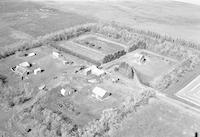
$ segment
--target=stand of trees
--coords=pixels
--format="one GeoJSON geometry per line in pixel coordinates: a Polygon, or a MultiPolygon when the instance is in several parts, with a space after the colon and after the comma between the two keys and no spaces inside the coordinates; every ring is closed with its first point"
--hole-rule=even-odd
{"type": "Polygon", "coordinates": [[[43,36],[41,36],[33,40],[21,41],[18,42],[11,45],[0,48],[0,59],[5,58],[16,53],[17,51],[21,51],[28,50],[32,48],[36,48],[44,45],[48,45],[49,43],[58,41],[72,39],[70,38],[76,37],[87,32],[90,32],[93,27],[96,24],[94,24],[90,23],[92,24],[87,24],[81,25],[74,27],[58,31],[53,33],[47,34],[43,36]]]}
{"type": "Polygon", "coordinates": [[[31,137],[36,137],[34,136],[43,137],[104,137],[108,137],[113,135],[113,132],[118,129],[121,125],[123,121],[128,115],[137,111],[137,108],[143,105],[147,104],[150,98],[155,96],[155,92],[147,89],[147,90],[142,91],[137,97],[127,97],[124,102],[118,107],[105,110],[104,110],[99,119],[94,120],[82,127],[76,124],[73,120],[68,117],[63,115],[61,112],[57,111],[53,111],[47,108],[43,105],[43,101],[41,100],[17,114],[12,120],[19,126],[23,135],[31,137]]]}
{"type": "Polygon", "coordinates": [[[143,105],[148,104],[148,102],[150,98],[155,96],[155,92],[147,89],[148,90],[141,91],[143,92],[136,97],[129,97],[125,99],[124,103],[122,103],[122,105],[116,108],[113,108],[105,110],[103,112],[101,115],[100,119],[95,120],[91,122],[85,127],[83,128],[79,134],[79,136],[84,137],[106,137],[113,136],[113,134],[116,130],[120,128],[123,121],[128,115],[137,111],[137,108],[143,105]]]}
{"type": "Polygon", "coordinates": [[[172,70],[166,74],[152,81],[149,85],[154,88],[160,90],[167,88],[167,87],[175,82],[177,82],[179,77],[184,75],[186,72],[191,71],[195,68],[194,67],[200,63],[200,52],[197,50],[200,50],[200,45],[194,43],[179,39],[174,39],[171,37],[167,36],[163,36],[153,32],[147,31],[139,30],[118,24],[114,23],[109,23],[105,24],[100,24],[96,25],[96,29],[93,30],[93,32],[102,34],[103,35],[107,37],[128,45],[128,50],[126,51],[130,52],[139,48],[140,49],[146,49],[156,53],[170,57],[179,60],[181,63],[172,70]]]}
{"type": "Polygon", "coordinates": [[[105,56],[102,62],[105,63],[109,62],[116,59],[121,57],[122,56],[126,54],[125,50],[121,50],[112,54],[109,54],[105,56]]]}
{"type": "Polygon", "coordinates": [[[17,105],[20,105],[28,101],[32,98],[31,94],[33,90],[31,90],[28,86],[23,83],[22,83],[17,86],[19,87],[12,87],[8,85],[2,86],[0,88],[0,103],[7,109],[12,108],[17,105]]]}

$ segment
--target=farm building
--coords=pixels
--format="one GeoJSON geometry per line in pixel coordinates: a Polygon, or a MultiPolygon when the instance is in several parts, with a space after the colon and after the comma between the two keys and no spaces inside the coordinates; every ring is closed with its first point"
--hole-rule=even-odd
{"type": "Polygon", "coordinates": [[[69,96],[76,92],[77,90],[69,86],[64,86],[66,87],[61,88],[60,92],[63,96],[67,96],[68,95],[69,96]]]}
{"type": "Polygon", "coordinates": [[[100,100],[101,100],[105,99],[108,95],[108,92],[105,90],[99,87],[95,87],[92,91],[94,97],[95,97],[100,100]]]}
{"type": "Polygon", "coordinates": [[[85,75],[88,75],[93,74],[97,76],[100,76],[105,74],[105,71],[96,67],[97,66],[93,65],[85,69],[85,72],[84,70],[85,75]]]}
{"type": "Polygon", "coordinates": [[[34,70],[34,73],[35,75],[38,74],[38,73],[44,71],[40,68],[38,68],[34,70]]]}
{"type": "Polygon", "coordinates": [[[60,53],[56,52],[54,52],[52,53],[54,58],[59,58],[60,57],[60,53]]]}
{"type": "Polygon", "coordinates": [[[31,67],[31,64],[27,62],[23,62],[19,64],[19,66],[24,67],[31,67]]]}
{"type": "Polygon", "coordinates": [[[26,56],[31,57],[36,55],[36,53],[32,53],[34,52],[30,53],[26,56]]]}
{"type": "Polygon", "coordinates": [[[28,70],[27,68],[20,66],[16,66],[10,69],[18,75],[22,76],[26,74],[27,74],[28,70]]]}
{"type": "Polygon", "coordinates": [[[146,57],[143,55],[139,53],[135,53],[134,56],[134,58],[133,58],[135,62],[135,63],[140,64],[144,64],[146,61],[146,57]]]}
{"type": "Polygon", "coordinates": [[[43,84],[37,88],[41,89],[39,90],[43,90],[46,89],[46,85],[44,84],[43,84]]]}

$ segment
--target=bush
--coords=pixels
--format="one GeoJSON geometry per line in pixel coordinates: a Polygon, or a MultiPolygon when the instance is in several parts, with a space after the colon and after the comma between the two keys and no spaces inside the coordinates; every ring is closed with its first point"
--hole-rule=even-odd
{"type": "Polygon", "coordinates": [[[132,98],[134,97],[128,97],[121,106],[117,107],[118,108],[113,108],[105,110],[103,112],[101,115],[100,119],[96,120],[95,120],[91,122],[79,132],[79,136],[87,137],[104,136],[112,136],[113,132],[119,128],[120,128],[123,121],[128,115],[136,111],[137,108],[143,105],[148,103],[149,98],[153,97],[155,96],[155,92],[152,90],[145,89],[139,96],[132,98]]]}

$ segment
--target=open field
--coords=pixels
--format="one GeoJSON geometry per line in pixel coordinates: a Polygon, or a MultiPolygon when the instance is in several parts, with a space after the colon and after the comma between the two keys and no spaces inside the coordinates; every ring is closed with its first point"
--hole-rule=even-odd
{"type": "Polygon", "coordinates": [[[200,32],[199,34],[200,22],[200,13],[199,15],[200,10],[199,5],[196,5],[168,0],[162,1],[149,0],[148,2],[144,1],[139,1],[133,0],[129,2],[125,1],[115,1],[97,2],[95,1],[87,3],[88,2],[54,2],[56,1],[48,2],[43,2],[49,6],[66,12],[70,11],[76,13],[86,16],[94,17],[100,20],[109,21],[114,21],[122,23],[140,29],[149,30],[165,35],[165,34],[170,36],[177,37],[189,40],[200,42],[199,38],[200,32]]]}
{"type": "Polygon", "coordinates": [[[162,136],[169,137],[183,137],[194,136],[196,131],[197,133],[200,129],[199,121],[199,117],[193,115],[185,112],[171,105],[167,104],[164,102],[157,100],[152,101],[147,107],[139,109],[138,111],[139,112],[132,115],[125,121],[124,122],[122,126],[122,129],[117,131],[114,135],[114,136],[119,137],[123,136],[127,137],[131,137],[135,136],[140,137],[164,137],[162,136]]]}
{"type": "Polygon", "coordinates": [[[20,1],[8,0],[10,1],[1,1],[0,4],[1,9],[0,10],[0,32],[1,30],[0,39],[0,47],[12,44],[20,40],[28,40],[42,35],[62,29],[89,22],[94,22],[94,19],[92,19],[88,17],[84,17],[75,13],[67,12],[63,12],[53,8],[50,8],[43,4],[39,3],[28,2],[20,1]]]}

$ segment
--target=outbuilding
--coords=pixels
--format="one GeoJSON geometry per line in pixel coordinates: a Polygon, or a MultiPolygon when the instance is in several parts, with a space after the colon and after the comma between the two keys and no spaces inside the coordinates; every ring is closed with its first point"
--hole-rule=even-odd
{"type": "Polygon", "coordinates": [[[63,96],[67,95],[66,94],[66,91],[63,87],[60,91],[63,96]]]}
{"type": "Polygon", "coordinates": [[[54,58],[59,58],[60,57],[60,53],[53,51],[53,53],[52,53],[54,58]]]}
{"type": "Polygon", "coordinates": [[[146,58],[143,54],[137,53],[135,53],[134,56],[134,61],[138,64],[144,64],[146,62],[146,58]]]}
{"type": "Polygon", "coordinates": [[[95,97],[100,100],[103,100],[104,99],[109,95],[107,91],[99,87],[95,87],[92,91],[94,97],[95,97]]]}
{"type": "Polygon", "coordinates": [[[39,90],[43,90],[46,89],[46,85],[44,84],[43,84],[37,88],[41,89],[39,90]]]}
{"type": "Polygon", "coordinates": [[[25,73],[26,75],[28,70],[24,67],[20,66],[16,66],[16,67],[11,69],[17,74],[21,76],[25,75],[25,73]]]}
{"type": "Polygon", "coordinates": [[[77,93],[77,89],[74,88],[69,86],[65,86],[61,88],[60,93],[64,96],[70,96],[74,94],[76,91],[77,93]]]}
{"type": "Polygon", "coordinates": [[[40,72],[45,71],[40,68],[38,68],[34,70],[34,73],[35,75],[40,72]]]}
{"type": "Polygon", "coordinates": [[[93,65],[85,69],[85,72],[84,70],[85,75],[88,75],[93,74],[97,76],[101,76],[101,75],[105,74],[105,71],[96,67],[97,66],[93,65]]]}
{"type": "Polygon", "coordinates": [[[19,66],[24,67],[31,67],[31,64],[27,62],[23,62],[19,64],[19,66]]]}
{"type": "Polygon", "coordinates": [[[36,53],[32,53],[34,52],[30,53],[26,56],[31,57],[36,55],[36,53]]]}

